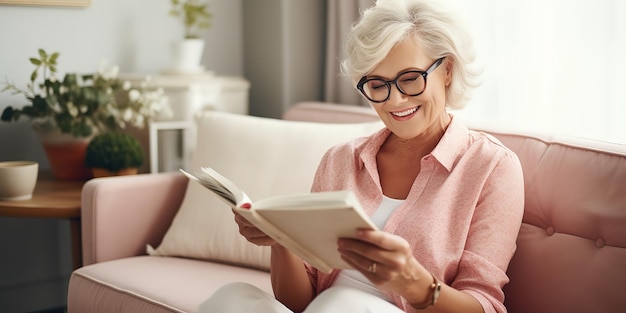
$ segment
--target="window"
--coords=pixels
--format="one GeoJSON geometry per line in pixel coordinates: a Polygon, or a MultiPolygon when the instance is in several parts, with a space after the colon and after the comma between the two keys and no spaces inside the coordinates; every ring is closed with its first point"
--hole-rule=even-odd
{"type": "Polygon", "coordinates": [[[483,85],[477,90],[465,109],[455,113],[463,119],[472,122],[491,124],[506,124],[521,129],[551,132],[626,144],[626,56],[626,1],[616,0],[469,0],[447,0],[462,14],[474,37],[479,61],[485,68],[483,85]]]}

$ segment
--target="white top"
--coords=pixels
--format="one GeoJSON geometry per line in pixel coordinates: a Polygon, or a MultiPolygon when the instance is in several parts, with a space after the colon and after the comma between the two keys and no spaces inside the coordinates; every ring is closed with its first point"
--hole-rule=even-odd
{"type": "MultiPolygon", "coordinates": [[[[380,291],[362,274],[358,270],[347,269],[341,271],[334,282],[332,286],[341,286],[353,288],[372,294],[388,301],[391,301],[386,295],[380,291]]],[[[371,218],[373,222],[379,229],[383,229],[387,221],[391,215],[400,205],[404,200],[393,199],[383,195],[383,199],[380,205],[371,218]]]]}

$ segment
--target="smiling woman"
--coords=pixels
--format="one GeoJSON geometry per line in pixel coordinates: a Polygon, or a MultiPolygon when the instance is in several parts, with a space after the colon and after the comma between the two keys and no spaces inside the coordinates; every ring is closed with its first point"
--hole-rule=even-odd
{"type": "Polygon", "coordinates": [[[43,6],[61,6],[82,7],[90,6],[91,0],[0,0],[0,4],[28,5],[43,6]]]}

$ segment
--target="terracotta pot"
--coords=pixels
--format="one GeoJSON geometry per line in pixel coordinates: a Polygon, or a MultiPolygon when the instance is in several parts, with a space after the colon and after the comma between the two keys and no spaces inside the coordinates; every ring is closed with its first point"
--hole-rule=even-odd
{"type": "Polygon", "coordinates": [[[50,165],[51,170],[54,177],[59,180],[87,180],[91,178],[91,170],[84,166],[85,160],[86,149],[91,137],[82,137],[78,138],[68,134],[62,134],[58,129],[46,130],[33,124],[33,128],[38,135],[40,139],[50,165]]]}
{"type": "Polygon", "coordinates": [[[116,172],[112,172],[106,169],[98,168],[92,168],[92,174],[94,178],[106,177],[115,176],[134,175],[138,173],[138,168],[127,168],[116,172]]]}
{"type": "Polygon", "coordinates": [[[53,176],[59,180],[87,180],[92,177],[90,169],[84,166],[86,148],[88,144],[89,140],[75,140],[77,141],[63,142],[59,143],[51,142],[42,142],[43,147],[49,162],[53,176]]]}

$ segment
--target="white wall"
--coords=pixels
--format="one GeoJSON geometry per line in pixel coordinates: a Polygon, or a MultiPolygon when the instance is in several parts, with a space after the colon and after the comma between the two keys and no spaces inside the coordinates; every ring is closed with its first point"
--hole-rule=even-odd
{"type": "MultiPolygon", "coordinates": [[[[93,0],[88,8],[36,7],[0,5],[0,81],[10,80],[21,86],[25,86],[33,69],[27,58],[36,55],[38,48],[43,48],[49,52],[59,51],[59,73],[72,72],[92,72],[97,70],[101,59],[106,59],[109,64],[117,64],[125,72],[157,73],[168,68],[169,61],[169,43],[182,35],[182,28],[174,19],[168,16],[169,0],[93,0]]],[[[66,285],[71,269],[69,226],[67,221],[0,217],[0,312],[22,312],[57,306],[65,305],[66,285]]],[[[217,74],[243,76],[243,26],[242,19],[243,5],[241,0],[210,0],[211,8],[214,14],[213,28],[206,32],[207,46],[203,59],[203,65],[217,74]]],[[[43,168],[49,168],[40,144],[27,123],[0,123],[0,161],[21,159],[38,160],[43,168]]],[[[20,106],[26,102],[22,97],[1,93],[0,98],[0,113],[7,105],[20,106]]]]}

